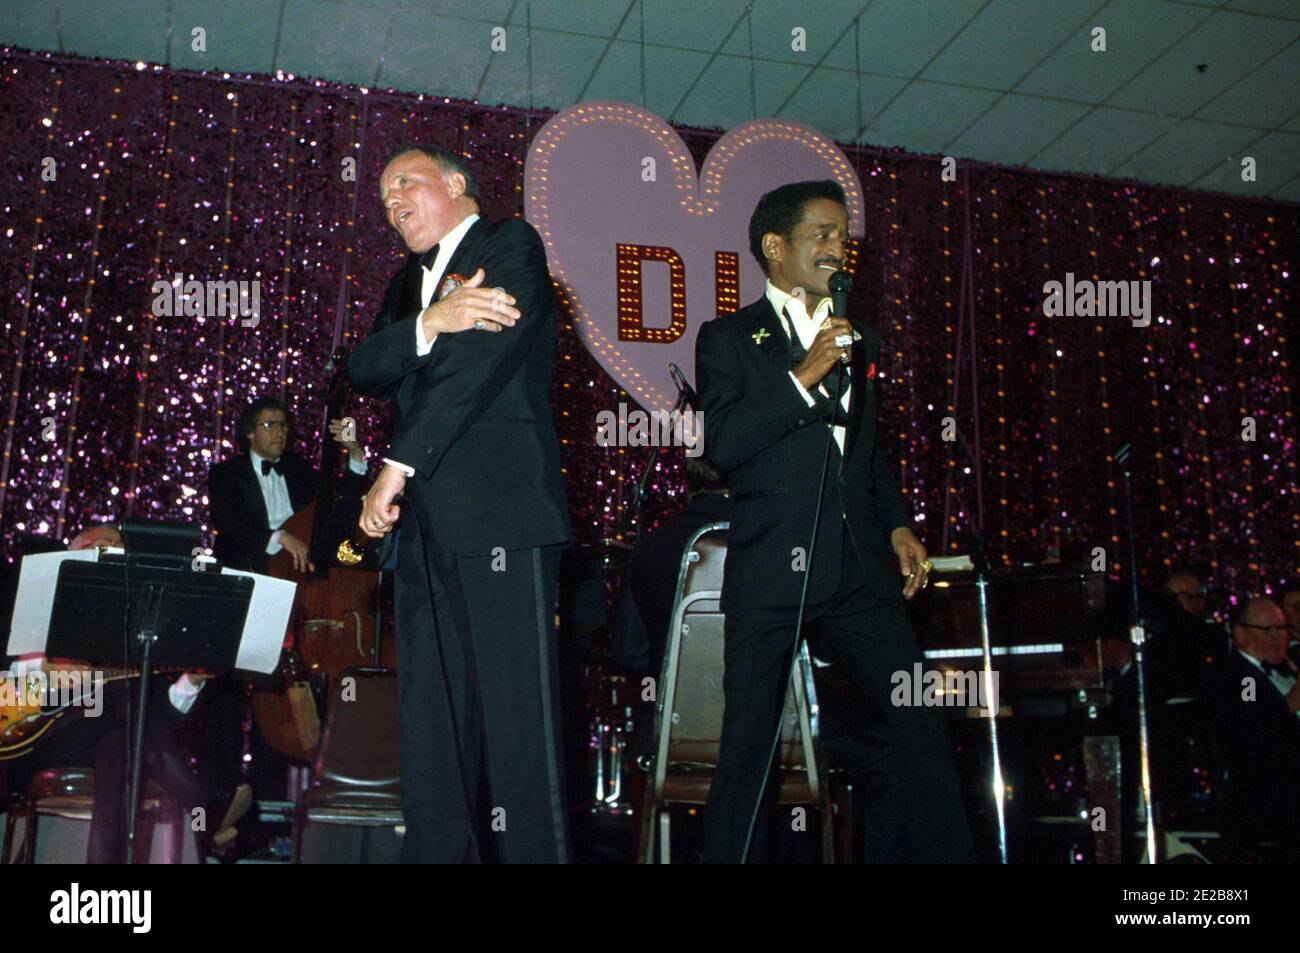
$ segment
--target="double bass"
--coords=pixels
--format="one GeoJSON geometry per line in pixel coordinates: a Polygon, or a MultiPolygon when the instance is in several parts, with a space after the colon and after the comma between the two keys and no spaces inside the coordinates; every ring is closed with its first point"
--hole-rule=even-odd
{"type": "MultiPolygon", "coordinates": [[[[307,541],[314,571],[299,572],[285,549],[269,558],[268,575],[298,583],[279,674],[283,679],[283,691],[254,691],[252,708],[259,729],[269,745],[292,760],[309,763],[318,747],[323,714],[320,707],[344,669],[360,665],[396,666],[394,641],[383,642],[375,627],[381,584],[379,546],[371,544],[357,529],[362,499],[341,493],[337,471],[341,460],[341,446],[325,432],[322,443],[314,499],[286,521],[282,528],[307,541]]],[[[332,372],[327,394],[325,421],[341,418],[350,391],[346,377],[346,350],[335,351],[326,370],[332,372]]]]}

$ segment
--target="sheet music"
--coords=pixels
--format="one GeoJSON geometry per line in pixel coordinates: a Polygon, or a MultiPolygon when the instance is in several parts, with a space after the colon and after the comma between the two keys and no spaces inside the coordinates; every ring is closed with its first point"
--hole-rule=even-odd
{"type": "Polygon", "coordinates": [[[66,560],[95,561],[99,554],[93,549],[75,551],[46,553],[27,555],[22,559],[9,639],[6,654],[18,656],[44,653],[52,612],[60,564],[66,560]]]}
{"type": "Polygon", "coordinates": [[[250,572],[223,567],[222,574],[248,577],[255,581],[245,625],[244,634],[236,661],[236,668],[270,674],[278,665],[293,605],[296,583],[250,572]]]}
{"type": "MultiPolygon", "coordinates": [[[[35,554],[23,557],[6,654],[16,656],[43,655],[47,641],[60,565],[65,560],[96,561],[99,554],[95,549],[35,554]]],[[[223,574],[251,577],[254,585],[244,631],[236,661],[236,668],[270,674],[277,667],[292,608],[296,583],[254,573],[223,568],[223,574]]],[[[122,549],[107,551],[120,554],[122,549]]]]}

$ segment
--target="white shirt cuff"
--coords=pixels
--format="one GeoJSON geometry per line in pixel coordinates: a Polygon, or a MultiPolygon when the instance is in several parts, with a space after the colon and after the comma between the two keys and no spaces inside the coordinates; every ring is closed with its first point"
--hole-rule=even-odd
{"type": "Polygon", "coordinates": [[[416,345],[416,350],[417,356],[423,357],[429,353],[434,343],[437,339],[438,335],[435,333],[432,339],[426,340],[424,334],[422,316],[423,312],[421,312],[421,316],[417,316],[415,323],[416,345]]]}
{"type": "Polygon", "coordinates": [[[190,681],[187,676],[183,674],[168,688],[168,696],[171,703],[176,710],[183,714],[188,714],[203,687],[203,683],[196,684],[190,681]]]}
{"type": "Polygon", "coordinates": [[[815,406],[816,402],[814,398],[804,387],[793,372],[789,371],[789,376],[803,396],[809,407],[815,406]]]}
{"type": "Polygon", "coordinates": [[[273,555],[279,552],[282,547],[280,541],[282,531],[276,530],[271,535],[266,550],[266,555],[273,555]]]}
{"type": "Polygon", "coordinates": [[[384,463],[393,466],[403,473],[408,478],[415,476],[415,470],[409,466],[388,458],[384,458],[384,463]]]}
{"type": "Polygon", "coordinates": [[[360,460],[349,454],[349,469],[354,473],[361,476],[365,476],[368,471],[364,456],[360,460]]]}

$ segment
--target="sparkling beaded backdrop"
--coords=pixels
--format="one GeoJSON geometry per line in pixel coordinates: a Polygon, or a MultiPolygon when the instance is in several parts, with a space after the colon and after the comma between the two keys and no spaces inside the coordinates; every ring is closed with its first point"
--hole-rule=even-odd
{"type": "MultiPolygon", "coordinates": [[[[364,336],[403,250],[381,216],[375,181],[389,149],[404,139],[441,143],[474,163],[486,216],[521,214],[525,151],[547,113],[297,80],[82,60],[1,50],[0,137],[6,149],[0,196],[6,252],[0,262],[3,369],[8,399],[0,474],[0,550],[10,559],[26,533],[67,539],[90,522],[131,516],[208,521],[205,478],[209,465],[236,452],[234,422],[241,404],[256,394],[282,395],[296,418],[296,448],[312,455],[319,449],[325,364],[333,348],[364,336]],[[155,316],[153,284],[191,279],[260,282],[258,318],[155,316]]],[[[1122,566],[1122,483],[1111,451],[1125,440],[1134,445],[1140,568],[1149,574],[1178,559],[1204,561],[1218,587],[1264,591],[1297,577],[1294,279],[1300,211],[1295,206],[963,163],[955,181],[943,181],[938,158],[843,146],[864,187],[866,225],[853,306],[882,332],[883,431],[932,550],[965,548],[980,498],[995,560],[1037,559],[1059,544],[1105,548],[1112,572],[1122,566]],[[1127,318],[1045,317],[1043,284],[1069,272],[1081,280],[1152,280],[1152,324],[1136,329],[1127,318]],[[974,376],[969,339],[960,333],[963,304],[976,318],[974,376]],[[1254,419],[1254,440],[1243,439],[1243,418],[1254,419]],[[943,439],[947,416],[958,439],[943,439]]],[[[609,533],[647,451],[597,446],[596,415],[626,399],[562,321],[553,394],[575,531],[588,541],[609,533]]],[[[651,485],[648,524],[681,504],[680,457],[665,453],[651,485]]],[[[373,461],[385,441],[386,416],[379,402],[356,401],[351,409],[373,461]]],[[[719,133],[679,129],[698,167],[719,133]]]]}

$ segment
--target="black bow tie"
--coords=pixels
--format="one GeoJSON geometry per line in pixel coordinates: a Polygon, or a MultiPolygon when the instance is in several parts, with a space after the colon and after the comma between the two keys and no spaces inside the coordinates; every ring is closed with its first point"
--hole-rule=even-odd
{"type": "Polygon", "coordinates": [[[264,477],[269,475],[273,470],[283,476],[283,467],[282,460],[273,461],[265,460],[261,460],[261,472],[264,477]]]}
{"type": "Polygon", "coordinates": [[[439,251],[439,245],[436,245],[421,255],[419,260],[422,267],[428,270],[433,270],[434,265],[439,251]]]}
{"type": "Polygon", "coordinates": [[[1274,664],[1265,661],[1261,663],[1267,673],[1275,673],[1287,677],[1293,677],[1294,673],[1287,663],[1274,664]]]}

